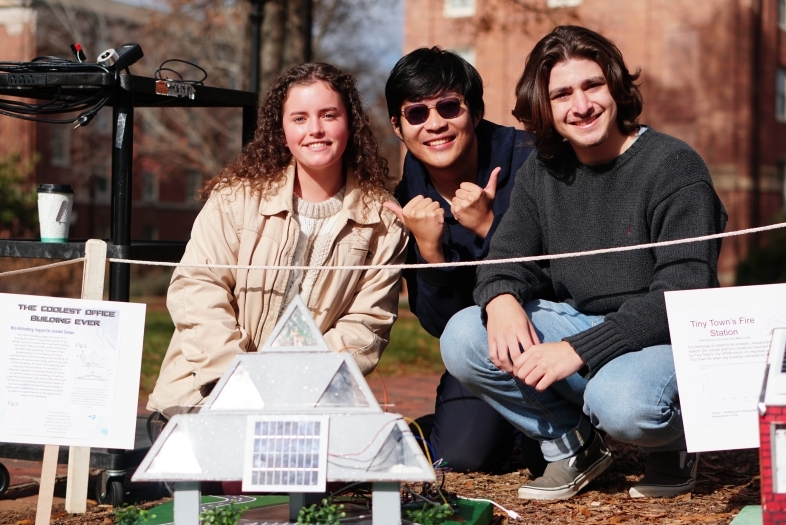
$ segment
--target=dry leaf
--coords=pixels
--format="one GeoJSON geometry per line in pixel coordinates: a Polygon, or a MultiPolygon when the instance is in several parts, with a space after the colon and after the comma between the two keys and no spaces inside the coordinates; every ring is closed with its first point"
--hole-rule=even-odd
{"type": "Polygon", "coordinates": [[[721,519],[726,516],[716,515],[694,515],[690,516],[681,516],[676,519],[684,521],[693,521],[697,522],[710,521],[715,521],[721,519]]]}
{"type": "Polygon", "coordinates": [[[675,497],[675,501],[688,501],[692,499],[692,493],[688,492],[690,493],[688,493],[675,497]]]}
{"type": "Polygon", "coordinates": [[[31,525],[34,523],[33,520],[28,519],[24,519],[16,522],[16,525],[31,525]]]}

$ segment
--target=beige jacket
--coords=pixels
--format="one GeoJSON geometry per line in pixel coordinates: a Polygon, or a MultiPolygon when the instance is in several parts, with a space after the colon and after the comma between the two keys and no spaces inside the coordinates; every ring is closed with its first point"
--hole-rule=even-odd
{"type": "MultiPolygon", "coordinates": [[[[148,409],[162,411],[168,407],[200,404],[203,399],[199,388],[220,378],[237,353],[257,350],[268,338],[277,320],[290,271],[203,269],[178,267],[173,275],[167,297],[167,305],[176,329],[161,367],[160,375],[147,405],[148,409]]],[[[233,265],[291,265],[300,228],[292,216],[294,169],[292,165],[287,171],[286,185],[264,201],[245,185],[214,192],[196,219],[182,262],[233,265]]],[[[331,349],[350,352],[365,375],[372,372],[388,342],[391,326],[397,317],[400,280],[400,270],[332,271],[319,272],[308,306],[331,349]]],[[[394,215],[376,202],[365,219],[362,215],[361,191],[350,172],[339,220],[326,266],[402,263],[405,259],[408,234],[394,215]]]]}

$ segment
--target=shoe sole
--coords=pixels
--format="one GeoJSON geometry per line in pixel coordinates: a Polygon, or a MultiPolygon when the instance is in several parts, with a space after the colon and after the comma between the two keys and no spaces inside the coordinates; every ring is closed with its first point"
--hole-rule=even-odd
{"type": "Polygon", "coordinates": [[[673,497],[685,494],[692,491],[695,487],[695,479],[690,482],[680,485],[659,486],[657,485],[642,485],[634,486],[629,489],[629,494],[631,498],[652,498],[673,497]]]}
{"type": "Polygon", "coordinates": [[[518,498],[532,500],[562,500],[569,499],[583,489],[587,484],[598,476],[609,467],[613,460],[610,452],[606,451],[591,467],[577,477],[572,483],[558,487],[552,488],[531,487],[530,485],[525,485],[518,489],[518,498]]]}

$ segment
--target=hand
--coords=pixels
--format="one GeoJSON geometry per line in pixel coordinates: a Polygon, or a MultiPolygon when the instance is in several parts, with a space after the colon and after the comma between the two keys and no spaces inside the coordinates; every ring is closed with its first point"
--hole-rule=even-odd
{"type": "Polygon", "coordinates": [[[569,343],[561,341],[549,343],[536,344],[514,359],[514,375],[528,385],[534,387],[538,391],[543,391],[555,382],[566,378],[581,369],[584,363],[569,343]]]}
{"type": "Polygon", "coordinates": [[[464,182],[460,186],[452,200],[451,211],[459,223],[480,237],[485,239],[490,229],[494,219],[494,215],[492,207],[495,198],[498,175],[502,168],[497,167],[492,172],[485,188],[481,188],[473,183],[464,182]]]}
{"type": "Polygon", "coordinates": [[[522,353],[532,346],[541,343],[526,313],[513,295],[505,294],[496,297],[485,306],[488,318],[487,325],[489,356],[492,362],[500,369],[509,373],[514,373],[514,362],[522,353]]]}
{"type": "Polygon", "coordinates": [[[415,237],[421,256],[429,263],[445,262],[445,257],[442,248],[442,240],[445,228],[444,217],[444,211],[437,201],[419,195],[410,200],[403,209],[394,202],[385,202],[383,206],[393,212],[415,237]]]}

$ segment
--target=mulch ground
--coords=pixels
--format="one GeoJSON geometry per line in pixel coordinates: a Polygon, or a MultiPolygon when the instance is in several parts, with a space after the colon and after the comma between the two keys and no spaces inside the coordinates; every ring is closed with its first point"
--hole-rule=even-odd
{"type": "MultiPolygon", "coordinates": [[[[632,447],[607,440],[615,460],[611,467],[575,498],[562,502],[538,502],[517,500],[517,488],[530,480],[527,469],[517,469],[514,461],[503,472],[470,474],[446,473],[444,490],[461,496],[492,499],[499,504],[520,514],[522,519],[518,522],[534,525],[549,525],[565,523],[604,524],[637,524],[641,523],[674,524],[691,523],[728,524],[743,506],[760,503],[758,457],[756,449],[702,454],[700,458],[697,487],[693,494],[674,498],[656,499],[630,499],[626,491],[643,474],[644,456],[632,447]]],[[[55,507],[51,523],[55,525],[106,525],[114,523],[111,508],[90,503],[87,515],[70,515],[65,513],[61,505],[55,507]]],[[[32,525],[35,519],[34,510],[20,512],[6,511],[0,518],[0,524],[32,525]]],[[[511,523],[501,511],[495,511],[495,525],[511,523]]],[[[168,500],[140,501],[141,508],[150,508],[168,500]]]]}
{"type": "MultiPolygon", "coordinates": [[[[673,498],[653,499],[631,499],[626,491],[643,475],[645,457],[633,447],[606,439],[614,458],[614,464],[576,497],[564,502],[547,502],[525,501],[517,499],[517,488],[530,480],[528,470],[520,470],[496,474],[447,474],[446,488],[464,496],[489,498],[503,506],[519,513],[524,523],[538,525],[561,523],[614,524],[653,523],[662,524],[693,523],[728,524],[744,506],[760,504],[758,450],[731,451],[701,454],[696,491],[691,494],[673,498]]],[[[499,523],[503,523],[502,513],[497,511],[499,523]]]]}
{"type": "MultiPolygon", "coordinates": [[[[529,472],[512,458],[510,463],[498,472],[469,474],[446,473],[444,487],[447,492],[467,497],[487,498],[522,515],[521,523],[536,525],[550,525],[566,523],[605,524],[678,524],[693,523],[728,524],[743,506],[760,504],[758,453],[756,449],[701,454],[697,485],[693,494],[675,498],[659,499],[631,499],[626,492],[643,474],[645,457],[633,447],[606,439],[615,462],[582,492],[567,502],[532,502],[517,499],[517,488],[530,480],[529,472]]],[[[433,410],[433,394],[439,379],[439,375],[385,378],[386,389],[374,374],[367,379],[379,402],[392,404],[391,410],[415,418],[433,410]]],[[[9,490],[0,500],[0,525],[33,525],[35,521],[35,507],[36,483],[28,483],[9,490]]],[[[111,507],[99,506],[89,500],[87,515],[68,515],[61,504],[54,506],[51,523],[55,525],[110,525],[114,523],[111,507]]],[[[145,508],[151,508],[166,501],[149,492],[137,490],[130,484],[131,492],[126,499],[145,508]]],[[[495,515],[495,525],[506,524],[506,519],[500,510],[495,515]]],[[[60,499],[64,496],[66,483],[60,482],[55,492],[60,499]]]]}

